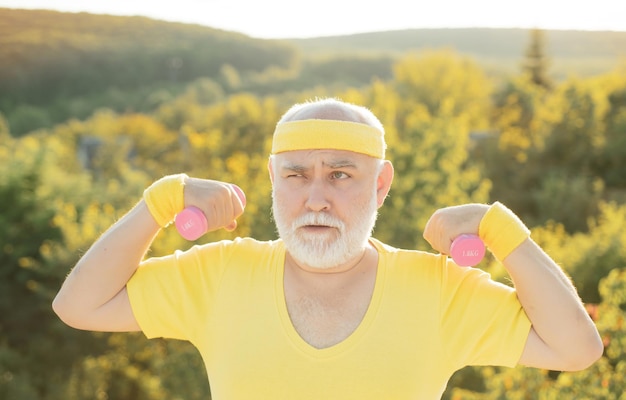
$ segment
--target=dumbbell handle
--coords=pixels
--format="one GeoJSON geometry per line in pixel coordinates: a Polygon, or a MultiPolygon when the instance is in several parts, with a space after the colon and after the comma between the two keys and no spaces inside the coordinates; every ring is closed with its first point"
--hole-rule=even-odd
{"type": "Polygon", "coordinates": [[[450,248],[450,254],[453,260],[457,265],[467,267],[474,266],[481,262],[485,254],[485,246],[481,239],[477,235],[471,234],[463,234],[454,239],[450,248]]]}
{"type": "MultiPolygon", "coordinates": [[[[206,233],[208,229],[208,222],[205,215],[199,208],[192,206],[186,208],[176,215],[175,222],[176,227],[180,235],[187,240],[194,241],[206,233]]],[[[237,195],[241,201],[244,207],[246,204],[246,200],[244,192],[237,185],[231,184],[237,195]]]]}

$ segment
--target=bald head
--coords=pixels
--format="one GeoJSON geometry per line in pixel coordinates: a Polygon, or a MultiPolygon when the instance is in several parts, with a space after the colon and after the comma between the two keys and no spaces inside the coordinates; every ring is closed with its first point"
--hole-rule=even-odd
{"type": "Polygon", "coordinates": [[[277,124],[290,121],[298,121],[312,119],[319,119],[345,121],[355,122],[368,125],[378,129],[382,132],[384,132],[383,126],[376,116],[367,108],[338,100],[333,98],[328,98],[296,104],[291,107],[281,118],[277,124]]]}

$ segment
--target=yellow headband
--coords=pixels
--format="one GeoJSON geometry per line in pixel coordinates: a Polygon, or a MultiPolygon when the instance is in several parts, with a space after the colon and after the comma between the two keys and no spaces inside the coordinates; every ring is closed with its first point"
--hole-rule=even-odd
{"type": "Polygon", "coordinates": [[[321,149],[345,150],[365,154],[377,158],[384,159],[386,145],[383,137],[384,133],[372,126],[361,123],[347,121],[316,119],[303,120],[284,122],[277,125],[273,137],[272,154],[297,150],[321,149]]]}

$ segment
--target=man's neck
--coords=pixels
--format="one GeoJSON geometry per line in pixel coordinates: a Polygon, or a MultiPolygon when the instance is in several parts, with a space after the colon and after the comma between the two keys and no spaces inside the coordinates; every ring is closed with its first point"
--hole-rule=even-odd
{"type": "Polygon", "coordinates": [[[296,271],[300,271],[304,274],[317,274],[321,275],[342,274],[348,274],[355,270],[361,269],[361,266],[370,262],[372,258],[377,259],[377,250],[368,242],[362,252],[355,257],[343,263],[333,267],[325,268],[314,267],[298,261],[287,251],[285,262],[285,268],[292,268],[296,271]]]}

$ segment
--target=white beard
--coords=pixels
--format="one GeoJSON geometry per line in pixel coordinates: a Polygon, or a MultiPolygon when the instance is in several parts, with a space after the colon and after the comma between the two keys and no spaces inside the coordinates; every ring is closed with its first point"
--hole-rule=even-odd
{"type": "Polygon", "coordinates": [[[353,224],[349,227],[342,221],[324,212],[309,212],[299,217],[290,224],[282,211],[285,207],[280,207],[274,195],[272,208],[275,222],[279,236],[283,241],[288,252],[297,262],[312,268],[327,269],[339,266],[362,254],[372,233],[378,215],[376,196],[374,192],[369,201],[357,205],[352,209],[354,213],[353,224]],[[308,225],[314,225],[329,226],[335,228],[323,233],[307,234],[298,229],[308,225]]]}

